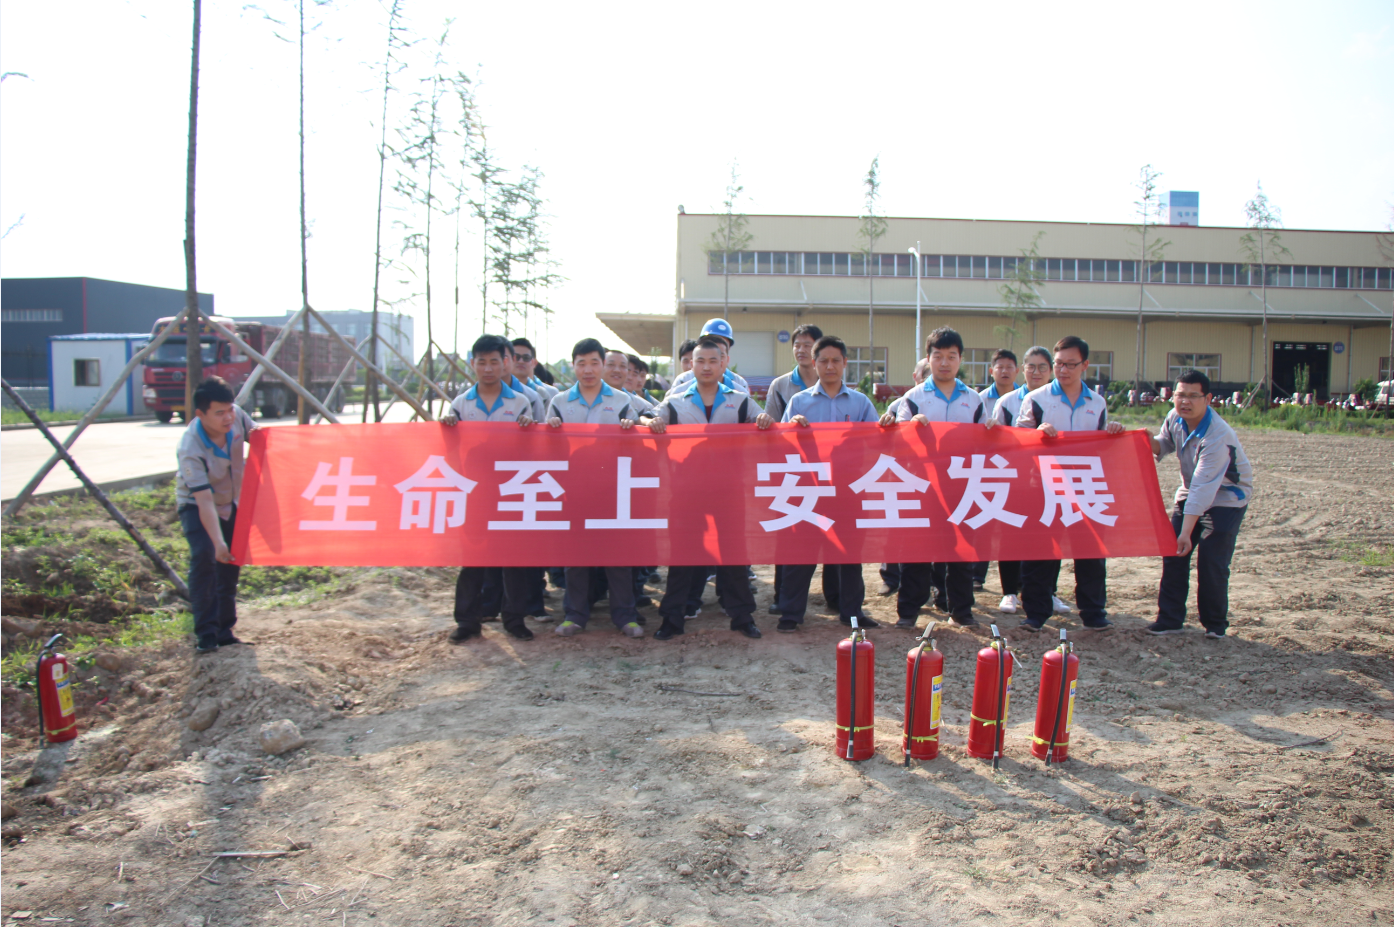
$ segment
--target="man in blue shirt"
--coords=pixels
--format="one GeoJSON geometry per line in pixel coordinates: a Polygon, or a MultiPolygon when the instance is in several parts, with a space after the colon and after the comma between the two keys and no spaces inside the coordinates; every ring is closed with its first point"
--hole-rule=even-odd
{"type": "MultiPolygon", "coordinates": [[[[783,420],[806,427],[813,423],[877,422],[877,412],[868,397],[847,387],[844,381],[847,355],[845,343],[835,336],[824,336],[814,345],[814,356],[819,382],[790,398],[783,420]]],[[[777,603],[780,615],[777,631],[795,632],[803,621],[807,606],[808,593],[815,565],[784,565],[777,603]]],[[[850,626],[852,616],[858,616],[861,627],[877,627],[876,623],[862,612],[865,594],[861,564],[828,564],[823,569],[837,571],[839,594],[838,609],[841,622],[850,626]]]]}
{"type": "Polygon", "coordinates": [[[1190,564],[1193,548],[1197,558],[1199,619],[1208,639],[1224,639],[1227,630],[1228,580],[1237,534],[1253,494],[1253,470],[1233,429],[1210,407],[1211,385],[1207,375],[1190,369],[1179,376],[1173,400],[1174,406],[1151,443],[1158,460],[1170,453],[1177,453],[1182,481],[1176,492],[1172,523],[1177,535],[1176,556],[1164,557],[1158,600],[1158,618],[1146,631],[1154,635],[1180,634],[1184,624],[1189,587],[1190,564]]]}
{"type": "MultiPolygon", "coordinates": [[[[636,415],[632,410],[631,399],[625,391],[612,389],[603,379],[605,348],[595,339],[587,337],[573,347],[572,363],[577,382],[572,388],[555,396],[547,412],[549,428],[561,428],[570,423],[618,424],[624,431],[634,428],[636,415]]],[[[589,620],[591,608],[591,568],[586,566],[570,566],[566,568],[565,618],[554,633],[567,638],[583,632],[589,620]]],[[[602,567],[607,576],[612,620],[620,631],[628,637],[641,638],[644,633],[636,610],[631,567],[602,567]]]]}
{"type": "MultiPolygon", "coordinates": [[[[663,434],[669,425],[692,425],[753,424],[762,431],[774,423],[747,394],[736,392],[721,382],[722,364],[721,346],[715,339],[703,337],[693,354],[695,381],[681,393],[667,398],[657,406],[648,426],[654,434],[663,434]]],[[[684,633],[694,587],[700,604],[700,593],[713,569],[707,566],[669,566],[666,591],[659,608],[663,623],[654,636],[656,640],[669,640],[684,633]]],[[[730,620],[730,629],[757,640],[762,635],[752,618],[756,603],[747,577],[748,565],[716,566],[718,599],[730,620]]]]}
{"type": "MultiPolygon", "coordinates": [[[[943,326],[929,334],[925,347],[931,377],[907,393],[894,418],[896,422],[913,421],[922,426],[934,422],[967,424],[980,423],[990,430],[996,421],[985,413],[983,398],[956,378],[962,363],[963,345],[961,335],[952,329],[943,326]]],[[[945,599],[940,609],[951,612],[954,623],[964,627],[977,624],[972,614],[973,601],[972,564],[963,562],[947,563],[906,563],[902,565],[901,581],[897,599],[898,628],[915,629],[920,608],[942,589],[945,599]]],[[[888,424],[889,411],[881,423],[888,424]]]]}
{"type": "MultiPolygon", "coordinates": [[[[516,567],[509,568],[465,566],[457,577],[454,612],[457,627],[448,640],[457,644],[481,636],[481,623],[487,616],[501,611],[503,627],[508,634],[519,640],[532,640],[534,636],[523,620],[529,611],[536,568],[516,567]]],[[[528,398],[503,383],[510,344],[501,335],[482,335],[472,346],[471,363],[477,382],[454,400],[441,423],[453,427],[459,422],[513,422],[524,428],[532,424],[532,404],[528,398]]]]}
{"type": "MultiPolygon", "coordinates": [[[[1034,427],[1049,439],[1069,431],[1102,431],[1114,436],[1125,431],[1121,423],[1108,421],[1106,400],[1085,383],[1088,367],[1089,345],[1079,336],[1065,336],[1054,346],[1055,381],[1031,392],[1023,400],[1016,423],[1018,427],[1034,427]]],[[[1023,561],[1023,601],[1026,617],[1020,628],[1027,631],[1039,631],[1053,612],[1052,593],[1059,575],[1061,561],[1057,560],[1023,561]]],[[[1106,560],[1102,558],[1075,559],[1076,601],[1083,626],[1093,630],[1104,630],[1112,627],[1106,612],[1106,560]]]]}

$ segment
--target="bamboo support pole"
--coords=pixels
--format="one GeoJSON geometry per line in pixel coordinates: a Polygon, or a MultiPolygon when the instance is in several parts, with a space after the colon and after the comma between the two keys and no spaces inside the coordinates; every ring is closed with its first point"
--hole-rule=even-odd
{"type": "Polygon", "coordinates": [[[172,584],[180,596],[190,601],[190,594],[187,586],[164,558],[147,542],[142,534],[110,500],[108,496],[82,471],[68,452],[38,415],[7,381],[0,380],[0,384],[18,408],[26,414],[42,434],[54,447],[61,460],[67,464],[86,489],[106,510],[111,516],[131,537],[146,556],[172,584]]]}
{"type": "MultiPolygon", "coordinates": [[[[369,361],[350,343],[327,323],[313,308],[309,307],[308,311],[315,318],[320,321],[330,335],[338,341],[367,371],[380,379],[396,394],[429,420],[430,416],[417,402],[413,401],[408,393],[389,378],[385,376],[380,369],[369,361]]],[[[379,341],[386,343],[379,335],[379,341]]]]}
{"type": "MultiPolygon", "coordinates": [[[[340,388],[344,380],[351,370],[357,365],[357,360],[351,358],[345,366],[331,388],[328,394],[331,401],[336,390],[340,388]]],[[[360,341],[358,347],[360,348],[368,341],[371,336],[365,336],[360,341]]],[[[320,417],[317,413],[316,420],[311,424],[317,424],[320,417]]]]}
{"type": "MultiPolygon", "coordinates": [[[[77,424],[61,444],[62,451],[70,448],[90,424],[97,419],[117,393],[125,389],[127,379],[141,363],[171,335],[187,314],[187,307],[179,311],[165,328],[150,342],[133,356],[107,390],[77,424]]],[[[63,460],[61,453],[55,452],[40,468],[5,510],[3,514],[7,516],[16,514],[23,505],[27,503],[49,472],[63,460]]]]}
{"type": "Polygon", "coordinates": [[[264,356],[251,347],[233,331],[215,320],[211,316],[206,318],[207,324],[221,334],[256,362],[268,368],[269,372],[281,379],[293,392],[305,399],[308,404],[319,412],[332,423],[338,424],[338,418],[324,406],[322,402],[300,384],[295,378],[291,377],[264,356]]]}
{"type": "MultiPolygon", "coordinates": [[[[283,343],[286,339],[305,311],[303,305],[287,322],[265,353],[267,360],[274,360],[283,343]]],[[[250,397],[265,368],[258,365],[251,373],[240,389],[235,400],[234,404],[239,406],[250,397]]]]}

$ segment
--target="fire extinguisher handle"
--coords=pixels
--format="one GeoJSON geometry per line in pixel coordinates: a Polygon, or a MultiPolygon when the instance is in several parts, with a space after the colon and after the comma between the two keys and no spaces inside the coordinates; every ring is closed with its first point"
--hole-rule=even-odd
{"type": "Polygon", "coordinates": [[[41,650],[45,652],[53,649],[57,642],[64,636],[62,632],[60,632],[53,635],[43,647],[41,650]]]}

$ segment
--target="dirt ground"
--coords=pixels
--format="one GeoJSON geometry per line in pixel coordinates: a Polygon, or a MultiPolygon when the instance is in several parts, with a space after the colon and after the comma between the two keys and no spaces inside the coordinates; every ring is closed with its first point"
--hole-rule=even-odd
{"type": "MultiPolygon", "coordinates": [[[[973,661],[986,630],[942,628],[947,678],[941,758],[905,769],[898,754],[908,631],[871,631],[877,650],[877,757],[854,765],[832,754],[833,647],[843,632],[819,600],[801,634],[772,634],[769,568],[758,568],[763,640],[738,637],[710,600],[685,637],[668,643],[620,638],[601,611],[584,636],[562,640],[536,621],[537,641],[516,643],[493,624],[471,645],[448,645],[453,578],[448,571],[378,570],[302,608],[245,608],[238,632],[256,644],[195,659],[186,642],[115,655],[93,680],[111,700],[88,711],[57,782],[25,787],[36,758],[27,696],[9,694],[3,763],[7,828],[0,879],[6,923],[209,925],[299,924],[486,925],[949,924],[1192,925],[1394,924],[1394,568],[1385,565],[1394,537],[1394,441],[1249,431],[1257,488],[1234,562],[1231,639],[1149,638],[1140,630],[1154,616],[1157,560],[1110,562],[1111,633],[1074,632],[1083,666],[1070,761],[1048,771],[1028,753],[1040,660],[1052,636],[1007,632],[1020,661],[1002,771],[964,755],[973,661]],[[292,718],[309,742],[279,759],[258,749],[260,723],[292,718]],[[300,849],[275,858],[214,859],[213,852],[300,849]],[[663,684],[731,698],[661,691],[663,684]]],[[[978,601],[980,619],[1001,620],[995,569],[978,601]]],[[[873,616],[893,620],[893,599],[869,599],[873,616]]],[[[1159,470],[1168,495],[1177,480],[1169,460],[1159,470]]]]}

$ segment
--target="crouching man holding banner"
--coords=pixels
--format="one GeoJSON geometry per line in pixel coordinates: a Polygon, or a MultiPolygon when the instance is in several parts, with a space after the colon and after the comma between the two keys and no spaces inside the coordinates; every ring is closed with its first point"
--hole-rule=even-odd
{"type": "MultiPolygon", "coordinates": [[[[533,424],[531,398],[502,382],[507,373],[511,345],[503,336],[483,335],[473,345],[471,362],[477,382],[455,399],[441,422],[451,427],[460,422],[513,422],[524,428],[533,424]]],[[[490,581],[502,589],[501,616],[505,631],[518,640],[532,640],[534,635],[525,625],[532,568],[465,566],[457,578],[454,612],[457,628],[450,636],[450,642],[460,643],[481,635],[481,624],[486,609],[484,587],[490,581]]]]}
{"type": "MultiPolygon", "coordinates": [[[[754,424],[762,431],[775,423],[748,394],[736,391],[721,381],[724,370],[722,345],[712,337],[702,337],[693,353],[694,380],[686,388],[671,394],[657,406],[648,425],[653,434],[663,434],[668,425],[754,424]]],[[[656,640],[669,640],[685,632],[685,615],[694,584],[705,585],[709,571],[706,565],[669,566],[666,591],[660,605],[662,625],[654,634],[656,640]]],[[[763,636],[753,620],[755,601],[748,580],[748,565],[716,567],[720,603],[730,618],[730,628],[750,638],[763,636]]]]}

